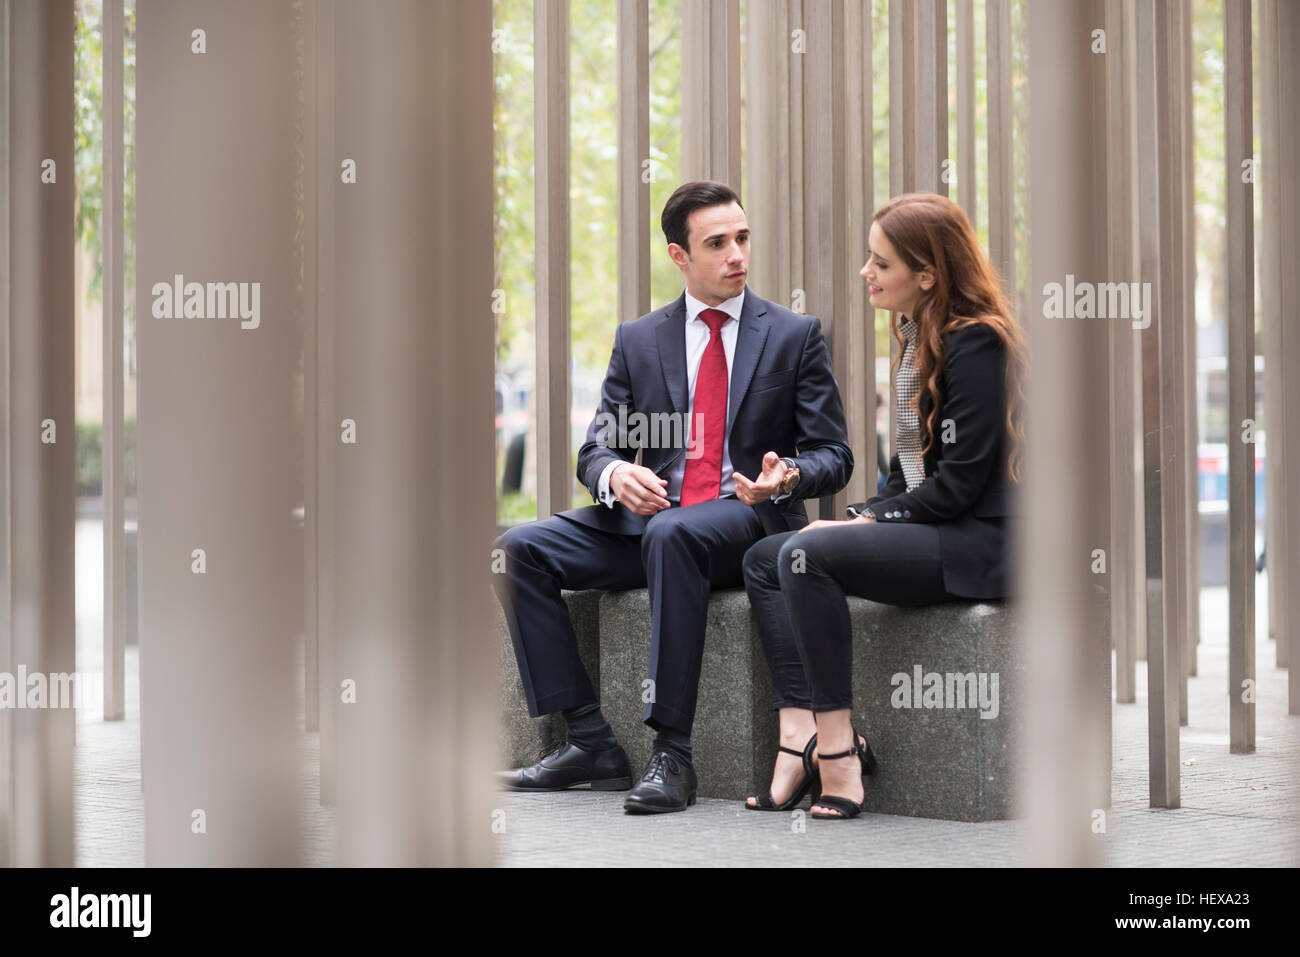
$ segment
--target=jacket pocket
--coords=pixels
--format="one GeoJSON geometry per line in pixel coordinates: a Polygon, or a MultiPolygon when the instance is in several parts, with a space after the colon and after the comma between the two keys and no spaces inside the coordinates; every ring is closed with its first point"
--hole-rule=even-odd
{"type": "Polygon", "coordinates": [[[795,370],[792,368],[756,376],[752,379],[747,390],[747,394],[752,394],[789,385],[793,381],[795,370]]]}

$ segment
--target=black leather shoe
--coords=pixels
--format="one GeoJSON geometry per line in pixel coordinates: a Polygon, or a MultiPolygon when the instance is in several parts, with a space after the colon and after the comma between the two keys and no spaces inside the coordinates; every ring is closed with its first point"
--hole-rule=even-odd
{"type": "Polygon", "coordinates": [[[653,754],[641,779],[624,801],[625,812],[637,814],[661,813],[685,810],[696,801],[698,782],[694,768],[666,752],[660,751],[653,754]]]}
{"type": "Polygon", "coordinates": [[[618,745],[601,751],[586,751],[564,740],[547,751],[538,763],[530,767],[497,772],[498,782],[508,790],[533,792],[552,791],[588,786],[593,790],[628,790],[632,785],[630,767],[625,751],[618,745]]]}

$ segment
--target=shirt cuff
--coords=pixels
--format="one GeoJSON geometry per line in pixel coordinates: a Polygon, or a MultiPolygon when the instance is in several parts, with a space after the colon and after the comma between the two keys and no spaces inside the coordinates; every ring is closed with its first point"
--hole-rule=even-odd
{"type": "Polygon", "coordinates": [[[617,500],[610,488],[610,479],[613,473],[619,466],[630,464],[621,460],[611,461],[603,470],[598,480],[598,496],[601,503],[612,509],[617,500]]]}

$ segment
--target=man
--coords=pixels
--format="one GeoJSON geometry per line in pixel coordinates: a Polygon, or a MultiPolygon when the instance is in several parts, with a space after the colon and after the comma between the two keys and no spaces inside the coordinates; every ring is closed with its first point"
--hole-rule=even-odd
{"type": "Polygon", "coordinates": [[[664,207],[661,221],[670,256],[683,273],[685,292],[674,303],[618,327],[599,408],[578,456],[577,473],[598,504],[512,528],[495,543],[505,553],[505,573],[494,577],[516,654],[531,715],[562,711],[567,725],[566,740],[534,766],[500,773],[506,788],[529,791],[558,790],[581,785],[608,791],[632,787],[629,763],[604,716],[580,659],[561,589],[649,589],[653,616],[645,722],[657,732],[647,769],[624,802],[627,812],[648,813],[683,810],[695,800],[697,785],[690,744],[710,590],[742,583],[742,557],[764,535],[801,527],[808,521],[801,499],[834,493],[846,485],[852,469],[842,406],[817,318],[797,314],[748,292],[749,227],[737,194],[719,182],[691,182],[677,189],[664,207]],[[659,442],[666,430],[679,440],[659,442]]]}

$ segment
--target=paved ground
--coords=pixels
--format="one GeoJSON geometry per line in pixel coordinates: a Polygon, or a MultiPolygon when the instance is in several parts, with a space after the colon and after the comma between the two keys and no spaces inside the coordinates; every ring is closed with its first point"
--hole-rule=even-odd
{"type": "MultiPolygon", "coordinates": [[[[1286,672],[1276,669],[1273,642],[1258,640],[1257,754],[1229,755],[1226,689],[1226,589],[1203,590],[1200,676],[1189,680],[1191,725],[1181,730],[1183,808],[1171,811],[1147,808],[1145,666],[1139,662],[1137,704],[1114,707],[1113,806],[1102,842],[1104,864],[1125,866],[1279,866],[1300,864],[1300,718],[1285,715],[1286,672]]],[[[852,822],[820,822],[798,815],[747,812],[736,802],[705,799],[686,813],[634,818],[622,813],[620,793],[570,792],[552,795],[500,795],[506,827],[500,838],[499,862],[504,865],[891,866],[1013,866],[1019,862],[1021,821],[972,824],[868,814],[852,822]]],[[[138,655],[131,647],[127,657],[127,718],[110,724],[79,714],[76,766],[77,865],[82,866],[143,866],[143,806],[139,780],[138,655]]],[[[308,865],[332,864],[333,810],[318,806],[319,736],[303,732],[301,775],[301,858],[308,865]]],[[[97,607],[94,591],[103,573],[82,565],[82,554],[96,555],[98,531],[78,526],[79,613],[97,607]]],[[[99,669],[100,622],[94,613],[78,619],[78,670],[99,669]]],[[[1260,623],[1265,621],[1266,578],[1259,576],[1260,623]]]]}

